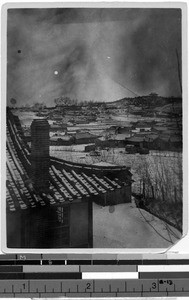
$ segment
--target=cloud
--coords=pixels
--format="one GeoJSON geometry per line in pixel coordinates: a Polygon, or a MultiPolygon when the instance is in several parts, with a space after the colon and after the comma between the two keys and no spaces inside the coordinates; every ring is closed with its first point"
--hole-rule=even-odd
{"type": "Polygon", "coordinates": [[[7,91],[8,99],[15,97],[20,104],[43,101],[48,105],[52,105],[55,98],[63,95],[83,100],[112,101],[127,96],[134,96],[134,92],[141,95],[149,93],[153,91],[165,96],[180,95],[175,49],[177,49],[181,62],[181,13],[179,9],[48,9],[10,9],[8,15],[8,38],[7,91]],[[56,69],[59,75],[53,74],[56,69]]]}

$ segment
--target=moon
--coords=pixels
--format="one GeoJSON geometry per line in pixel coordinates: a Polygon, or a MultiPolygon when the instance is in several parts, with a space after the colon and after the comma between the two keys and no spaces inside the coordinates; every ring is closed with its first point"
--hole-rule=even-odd
{"type": "Polygon", "coordinates": [[[54,72],[55,75],[58,75],[58,71],[56,69],[54,72]]]}

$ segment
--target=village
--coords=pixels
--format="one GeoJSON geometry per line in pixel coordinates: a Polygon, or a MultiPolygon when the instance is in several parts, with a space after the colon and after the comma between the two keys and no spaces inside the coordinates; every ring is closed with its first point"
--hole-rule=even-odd
{"type": "Polygon", "coordinates": [[[78,103],[67,97],[61,97],[55,100],[55,107],[46,107],[41,104],[36,104],[31,107],[14,108],[13,112],[20,117],[25,140],[30,147],[31,143],[31,137],[30,126],[33,119],[46,119],[50,125],[50,156],[74,163],[91,165],[105,167],[126,166],[131,168],[131,172],[133,177],[132,190],[133,200],[137,206],[142,208],[167,221],[181,232],[182,230],[182,102],[180,98],[163,98],[153,93],[145,97],[127,98],[113,102],[105,103],[88,102],[78,103]],[[163,212],[161,208],[163,202],[165,207],[163,212]]]}
{"type": "MultiPolygon", "coordinates": [[[[66,146],[61,148],[72,152],[77,149],[76,145],[86,145],[82,147],[77,147],[83,152],[87,152],[92,156],[99,156],[100,150],[115,148],[124,148],[126,153],[134,154],[132,153],[149,154],[150,150],[161,151],[165,151],[182,152],[182,104],[181,99],[173,98],[163,99],[157,95],[153,94],[139,101],[136,97],[135,100],[127,99],[120,101],[116,101],[112,103],[95,103],[73,104],[71,100],[65,103],[65,98],[60,99],[63,101],[56,101],[56,106],[51,108],[44,107],[40,104],[29,108],[25,107],[21,108],[22,114],[27,111],[34,112],[36,117],[46,117],[50,124],[50,146],[66,146]],[[152,105],[154,96],[156,99],[156,104],[152,105]]],[[[30,134],[28,124],[24,123],[24,129],[29,141],[30,134]]]]}

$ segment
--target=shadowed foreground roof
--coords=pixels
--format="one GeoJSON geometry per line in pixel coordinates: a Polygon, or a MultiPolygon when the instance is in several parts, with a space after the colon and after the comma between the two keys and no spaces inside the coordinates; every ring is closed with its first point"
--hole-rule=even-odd
{"type": "Polygon", "coordinates": [[[50,159],[50,167],[49,171],[50,179],[50,187],[48,193],[38,193],[34,188],[31,179],[31,172],[30,149],[25,140],[19,118],[13,115],[9,109],[7,112],[7,138],[6,143],[7,165],[7,179],[6,183],[7,187],[6,193],[7,205],[7,209],[12,212],[19,210],[24,210],[28,208],[32,209],[37,207],[41,207],[49,205],[62,205],[70,203],[74,201],[86,201],[92,197],[97,197],[104,194],[113,192],[118,189],[131,184],[131,174],[128,167],[112,166],[97,166],[74,163],[52,157],[50,159]]]}

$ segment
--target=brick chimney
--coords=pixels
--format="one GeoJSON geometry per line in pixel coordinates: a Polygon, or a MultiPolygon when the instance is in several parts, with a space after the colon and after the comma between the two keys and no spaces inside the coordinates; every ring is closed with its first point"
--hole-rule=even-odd
{"type": "Polygon", "coordinates": [[[31,175],[34,188],[39,192],[48,192],[49,186],[49,167],[50,163],[49,148],[49,124],[47,120],[43,119],[34,119],[31,125],[31,169],[32,173],[31,175]]]}

